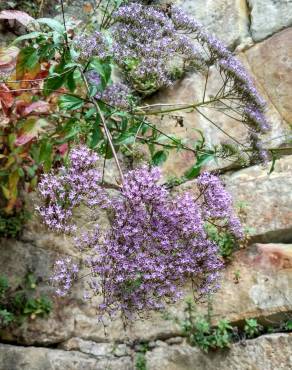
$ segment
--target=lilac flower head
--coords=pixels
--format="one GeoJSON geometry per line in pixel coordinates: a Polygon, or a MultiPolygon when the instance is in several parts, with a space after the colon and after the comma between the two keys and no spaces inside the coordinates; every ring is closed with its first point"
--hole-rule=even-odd
{"type": "Polygon", "coordinates": [[[235,237],[240,239],[243,235],[238,218],[234,214],[232,206],[232,200],[231,196],[225,189],[219,178],[209,173],[206,172],[199,176],[197,181],[199,189],[202,195],[204,200],[202,208],[205,219],[219,219],[227,221],[230,228],[235,237]]]}
{"type": "MultiPolygon", "coordinates": [[[[110,216],[109,228],[102,229],[95,225],[93,229],[80,232],[75,238],[75,246],[83,253],[89,252],[84,259],[87,267],[92,271],[88,286],[92,294],[103,296],[103,301],[99,308],[101,316],[106,313],[111,316],[120,310],[126,318],[147,310],[161,310],[166,303],[174,302],[182,296],[182,289],[187,280],[191,280],[197,295],[204,295],[215,290],[218,286],[219,273],[223,266],[218,253],[218,247],[213,241],[209,240],[204,228],[205,222],[210,219],[215,220],[227,219],[230,230],[238,237],[240,225],[231,210],[231,198],[217,177],[206,173],[199,178],[198,184],[200,190],[204,189],[203,198],[199,202],[192,194],[187,192],[173,196],[159,183],[161,176],[160,169],[144,167],[126,173],[121,193],[104,195],[99,186],[100,175],[94,168],[97,158],[96,154],[84,147],[78,147],[70,153],[68,167],[61,169],[59,174],[48,174],[40,184],[40,192],[45,202],[40,211],[45,223],[52,228],[52,223],[47,221],[49,212],[65,229],[54,209],[59,206],[59,213],[68,212],[72,215],[73,209],[82,203],[105,208],[110,216]]],[[[62,296],[69,291],[78,271],[78,266],[68,259],[56,261],[52,282],[58,287],[57,293],[62,296]]],[[[70,217],[66,218],[65,225],[70,224],[70,217]]]]}
{"type": "Polygon", "coordinates": [[[133,84],[136,89],[142,93],[148,94],[156,90],[162,86],[169,85],[171,82],[170,70],[175,66],[171,66],[176,57],[186,60],[198,58],[198,51],[192,42],[185,36],[175,32],[175,27],[173,21],[161,9],[150,6],[144,6],[140,4],[134,3],[119,8],[114,14],[115,23],[113,31],[113,55],[116,62],[125,72],[133,84]]]}
{"type": "Polygon", "coordinates": [[[257,108],[251,105],[250,105],[245,108],[244,109],[244,114],[246,122],[247,125],[251,127],[254,131],[259,132],[266,132],[270,130],[270,126],[266,119],[265,115],[257,108]]]}
{"type": "Polygon", "coordinates": [[[129,87],[121,82],[118,82],[111,85],[107,86],[105,90],[101,93],[98,93],[96,96],[97,99],[100,99],[106,103],[116,108],[125,110],[129,108],[130,106],[131,91],[129,87]]]}
{"type": "Polygon", "coordinates": [[[92,70],[87,72],[86,73],[86,77],[89,83],[94,86],[99,86],[101,83],[101,78],[98,72],[92,70]]]}
{"type": "Polygon", "coordinates": [[[62,167],[57,175],[51,173],[43,175],[38,187],[40,196],[46,205],[37,208],[44,222],[49,228],[58,232],[71,233],[76,231],[76,227],[71,221],[73,208],[83,203],[90,207],[98,205],[102,206],[106,200],[103,191],[99,185],[101,177],[100,172],[95,168],[98,157],[95,153],[83,146],[72,150],[69,156],[69,164],[67,168],[62,167]]]}
{"type": "Polygon", "coordinates": [[[66,257],[66,258],[55,261],[53,276],[52,274],[51,280],[52,284],[57,287],[56,294],[59,296],[64,296],[68,293],[71,288],[74,281],[77,277],[78,271],[79,273],[79,268],[77,264],[73,262],[70,257],[66,257]]]}
{"type": "Polygon", "coordinates": [[[82,34],[75,37],[73,41],[75,48],[80,52],[80,58],[86,60],[93,56],[95,56],[101,59],[106,59],[109,55],[109,47],[107,42],[102,33],[96,30],[93,34],[89,35],[82,34]]]}

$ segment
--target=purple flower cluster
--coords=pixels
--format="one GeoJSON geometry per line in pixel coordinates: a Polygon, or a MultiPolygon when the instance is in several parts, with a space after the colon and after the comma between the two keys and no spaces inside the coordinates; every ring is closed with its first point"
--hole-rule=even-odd
{"type": "Polygon", "coordinates": [[[111,106],[116,108],[125,110],[129,108],[130,106],[131,93],[131,89],[126,85],[124,83],[118,82],[116,83],[111,84],[113,85],[108,85],[102,93],[97,93],[95,97],[103,101],[107,104],[111,106]]]}
{"type": "MultiPolygon", "coordinates": [[[[70,209],[72,215],[72,208],[79,205],[81,201],[90,205],[95,197],[95,205],[105,208],[110,216],[110,226],[106,229],[101,231],[97,225],[91,230],[76,233],[75,242],[77,248],[84,253],[88,252],[85,259],[86,266],[92,271],[89,286],[92,293],[103,297],[103,301],[99,308],[101,315],[106,314],[113,315],[120,310],[126,317],[148,310],[155,310],[163,308],[164,304],[176,301],[182,294],[182,288],[187,280],[191,281],[197,295],[203,295],[216,289],[222,264],[216,244],[208,238],[204,226],[208,220],[227,220],[226,226],[237,237],[241,237],[239,220],[233,215],[231,198],[224,188],[219,179],[209,174],[202,175],[197,181],[202,196],[196,199],[188,192],[172,196],[165,187],[159,184],[161,174],[158,168],[143,167],[126,173],[120,194],[107,194],[107,202],[99,186],[100,176],[94,172],[94,176],[88,174],[96,160],[96,155],[85,148],[73,149],[70,159],[70,164],[66,171],[72,177],[74,173],[82,182],[82,186],[76,188],[74,179],[63,181],[64,173],[47,175],[40,185],[40,192],[47,205],[40,208],[40,213],[47,225],[52,228],[52,218],[59,220],[59,214],[47,215],[48,205],[61,199],[60,207],[67,211],[69,206],[64,202],[63,189],[65,183],[68,188],[65,199],[74,187],[74,198],[78,197],[70,209]],[[56,192],[55,181],[60,183],[60,191],[56,192]]],[[[71,267],[68,260],[56,263],[53,281],[59,287],[58,294],[63,295],[68,291],[77,271],[76,265],[71,267]]]]}
{"type": "Polygon", "coordinates": [[[244,110],[244,116],[246,120],[246,123],[251,127],[253,127],[254,132],[266,132],[270,130],[270,126],[266,119],[265,115],[258,109],[251,105],[252,106],[247,106],[244,110]]]}
{"type": "Polygon", "coordinates": [[[159,87],[170,84],[170,69],[176,55],[179,55],[186,60],[198,58],[198,51],[190,40],[186,37],[175,32],[175,28],[172,21],[163,11],[158,8],[142,5],[137,3],[133,3],[128,5],[120,7],[113,15],[115,22],[113,33],[114,44],[113,45],[113,54],[115,62],[125,71],[139,91],[138,83],[144,93],[156,91],[159,87]],[[144,81],[143,89],[141,86],[144,81]]]}
{"type": "Polygon", "coordinates": [[[265,103],[257,91],[252,80],[241,63],[232,54],[217,38],[205,31],[201,24],[187,15],[178,7],[172,6],[166,11],[154,6],[146,6],[136,3],[120,7],[113,15],[115,22],[113,30],[113,57],[117,64],[121,67],[136,90],[146,95],[152,93],[162,86],[166,86],[171,83],[171,72],[173,64],[180,65],[177,60],[183,60],[183,68],[201,68],[215,64],[228,83],[223,89],[227,99],[231,98],[246,105],[247,109],[238,108],[238,112],[247,128],[249,133],[248,137],[253,136],[253,142],[257,141],[258,145],[252,145],[255,150],[260,144],[260,134],[266,132],[269,128],[264,116],[265,103]]]}
{"type": "Polygon", "coordinates": [[[105,195],[99,184],[101,177],[99,172],[95,167],[98,158],[96,154],[85,147],[79,147],[72,150],[69,156],[69,165],[60,169],[59,173],[56,175],[52,173],[46,174],[42,177],[38,187],[40,196],[43,201],[44,205],[37,208],[46,226],[55,231],[65,233],[71,233],[76,231],[76,225],[72,224],[72,216],[73,209],[83,203],[90,207],[97,206],[104,206],[103,203],[107,201],[105,195]]]}
{"type": "Polygon", "coordinates": [[[57,296],[64,296],[68,293],[71,288],[73,283],[76,279],[79,271],[78,265],[72,261],[71,257],[67,257],[56,261],[54,265],[54,271],[52,276],[50,280],[55,287],[57,287],[56,292],[57,296]]]}
{"type": "Polygon", "coordinates": [[[245,104],[247,107],[239,112],[242,116],[244,124],[248,127],[249,137],[257,155],[258,159],[266,160],[266,154],[262,149],[261,140],[259,134],[267,132],[270,128],[264,116],[265,102],[259,94],[252,80],[239,60],[237,60],[227,48],[218,40],[214,36],[209,34],[203,29],[202,25],[192,19],[180,9],[176,7],[172,7],[171,17],[175,25],[177,30],[183,31],[187,34],[191,34],[203,48],[208,50],[206,58],[206,64],[217,64],[219,68],[221,75],[225,75],[226,80],[230,86],[228,95],[245,104]]]}
{"type": "Polygon", "coordinates": [[[99,86],[101,83],[101,79],[100,75],[97,71],[91,70],[87,72],[86,71],[85,75],[89,83],[94,86],[99,86]]]}
{"type": "Polygon", "coordinates": [[[236,216],[233,211],[231,195],[226,191],[222,183],[219,178],[209,173],[203,173],[198,179],[198,186],[203,198],[202,209],[205,218],[212,220],[224,220],[228,225],[229,229],[236,239],[241,239],[243,236],[242,231],[239,219],[236,216]]]}
{"type": "Polygon", "coordinates": [[[104,59],[109,56],[109,46],[106,40],[101,32],[96,31],[89,36],[84,34],[79,35],[74,38],[73,42],[76,50],[78,50],[80,54],[80,58],[86,60],[93,56],[96,56],[101,59],[104,59]]]}

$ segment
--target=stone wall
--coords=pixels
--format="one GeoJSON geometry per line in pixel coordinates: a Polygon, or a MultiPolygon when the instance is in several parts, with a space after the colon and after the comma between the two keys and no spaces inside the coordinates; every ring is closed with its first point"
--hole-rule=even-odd
{"type": "MultiPolygon", "coordinates": [[[[160,314],[155,314],[147,319],[137,321],[125,332],[119,320],[109,323],[106,334],[102,325],[98,322],[94,304],[85,303],[82,298],[82,281],[75,288],[72,296],[65,299],[55,299],[54,310],[47,319],[30,320],[12,331],[3,332],[0,347],[0,370],[29,370],[134,369],[135,358],[139,343],[148,342],[149,350],[146,354],[147,369],[156,370],[213,370],[268,370],[292,368],[292,334],[276,334],[262,336],[256,339],[232,345],[230,350],[206,354],[188,345],[182,336],[180,328],[175,322],[163,319],[160,314]]],[[[245,224],[252,228],[250,243],[243,249],[236,252],[233,260],[225,269],[222,287],[213,297],[213,321],[225,318],[238,325],[246,318],[257,318],[262,324],[285,321],[292,313],[292,155],[284,155],[276,164],[274,172],[270,176],[266,167],[254,166],[225,174],[225,181],[236,201],[245,201],[245,224]],[[240,271],[240,280],[234,281],[235,271],[240,271]]],[[[273,127],[270,139],[274,139],[274,145],[281,145],[281,137],[291,130],[292,112],[292,0],[177,0],[178,4],[197,18],[229,45],[246,65],[268,103],[268,118],[273,127]]],[[[58,254],[69,254],[79,258],[68,241],[50,234],[40,226],[38,220],[33,218],[29,221],[21,240],[1,240],[0,272],[16,279],[24,277],[27,271],[32,271],[40,279],[42,288],[46,292],[50,291],[47,281],[52,263],[58,254]]],[[[199,90],[198,75],[187,75],[184,79],[153,98],[165,102],[195,96],[199,90]]],[[[179,128],[179,134],[192,140],[192,126],[204,129],[211,141],[221,140],[219,133],[191,114],[185,117],[183,128],[179,128]]],[[[170,174],[183,172],[187,157],[177,155],[163,171],[170,174]]],[[[182,303],[168,309],[176,317],[182,317],[183,307],[182,303]]],[[[237,128],[228,126],[228,120],[222,123],[237,136],[237,128]]],[[[178,128],[167,121],[169,129],[177,133],[178,128]]],[[[197,310],[205,313],[206,307],[202,304],[197,310]]],[[[30,198],[29,202],[32,208],[37,200],[30,198]]],[[[191,190],[192,182],[183,185],[191,190]]],[[[186,287],[186,295],[190,294],[186,287]]]]}

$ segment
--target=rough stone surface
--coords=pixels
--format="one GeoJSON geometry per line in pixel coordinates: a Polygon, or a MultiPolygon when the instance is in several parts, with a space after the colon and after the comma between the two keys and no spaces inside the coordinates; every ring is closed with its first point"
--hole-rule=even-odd
{"type": "Polygon", "coordinates": [[[109,359],[105,358],[101,359],[74,351],[66,351],[54,349],[31,347],[25,347],[0,344],[0,370],[103,370],[107,369],[112,370],[133,370],[132,362],[130,357],[116,358],[109,359]]]}
{"type": "MultiPolygon", "coordinates": [[[[62,343],[62,348],[69,350],[76,350],[97,356],[103,356],[110,355],[112,351],[117,356],[122,353],[127,353],[126,349],[118,346],[114,346],[109,342],[134,341],[147,341],[172,338],[181,334],[180,326],[173,319],[167,320],[160,314],[156,313],[142,320],[135,321],[125,332],[119,319],[108,324],[105,334],[103,325],[98,322],[96,307],[96,302],[83,302],[81,298],[83,293],[82,286],[75,286],[73,293],[70,297],[63,299],[55,299],[53,311],[48,318],[25,321],[20,327],[0,333],[3,339],[29,345],[48,345],[62,343]]],[[[292,302],[288,294],[292,289],[292,245],[276,244],[260,244],[237,252],[232,263],[225,269],[221,289],[213,296],[213,317],[215,322],[224,316],[232,322],[238,322],[251,317],[256,317],[261,320],[267,317],[276,322],[281,321],[286,314],[292,312],[292,302]],[[239,272],[240,278],[235,282],[235,272],[239,272]]],[[[18,243],[14,245],[6,243],[7,251],[2,254],[0,269],[9,276],[18,276],[20,280],[25,274],[26,268],[37,265],[37,269],[32,270],[39,279],[43,280],[43,291],[49,294],[46,279],[52,261],[53,255],[27,244],[18,243]],[[14,269],[20,270],[18,275],[14,269]],[[15,257],[8,257],[10,253],[15,257]]],[[[183,300],[176,305],[169,307],[167,311],[170,317],[182,319],[185,304],[183,300]]],[[[198,306],[198,312],[206,313],[206,305],[202,304],[198,306]]],[[[186,287],[186,296],[191,296],[191,290],[186,287]]]]}
{"type": "Polygon", "coordinates": [[[248,11],[245,0],[199,0],[195,1],[189,0],[177,0],[173,2],[179,6],[192,16],[201,22],[207,29],[210,33],[216,33],[217,37],[219,38],[232,48],[242,43],[250,43],[248,28],[248,11]]]}
{"type": "Polygon", "coordinates": [[[226,178],[226,183],[228,188],[234,196],[236,202],[245,202],[244,209],[246,224],[251,230],[251,235],[254,236],[254,240],[265,242],[292,242],[292,236],[292,156],[287,156],[277,161],[273,172],[268,174],[271,167],[271,163],[265,168],[258,166],[254,166],[234,173],[226,178]]]}
{"type": "Polygon", "coordinates": [[[74,337],[63,343],[59,347],[65,350],[71,351],[76,350],[86,354],[90,354],[96,357],[111,357],[116,356],[120,357],[130,355],[131,353],[130,349],[124,344],[104,343],[98,343],[91,341],[84,340],[78,337],[74,337]]]}
{"type": "MultiPolygon", "coordinates": [[[[241,250],[235,254],[234,259],[230,265],[225,270],[220,289],[212,296],[212,313],[214,322],[216,322],[224,317],[233,322],[240,323],[245,319],[252,318],[256,318],[264,324],[269,325],[274,322],[275,324],[286,320],[292,312],[292,302],[290,294],[292,287],[292,244],[274,244],[257,244],[241,250]]],[[[199,311],[206,313],[206,307],[203,305],[197,307],[199,311]]]]}
{"type": "Polygon", "coordinates": [[[250,8],[251,14],[251,30],[252,36],[255,41],[260,41],[278,31],[284,28],[292,25],[292,0],[247,0],[250,8]]]}
{"type": "Polygon", "coordinates": [[[179,345],[158,347],[152,351],[147,353],[146,357],[148,370],[189,370],[191,369],[202,370],[286,370],[292,368],[292,358],[291,354],[292,334],[275,334],[266,336],[253,340],[247,341],[244,345],[239,343],[231,346],[231,350],[206,354],[196,348],[191,347],[187,345],[179,345]]]}
{"type": "MultiPolygon", "coordinates": [[[[265,41],[254,46],[246,52],[246,58],[257,81],[265,92],[271,102],[286,122],[292,124],[292,87],[292,42],[292,28],[287,29],[273,36],[265,41]]],[[[290,0],[289,2],[291,10],[290,14],[292,23],[292,1],[290,0]]]]}

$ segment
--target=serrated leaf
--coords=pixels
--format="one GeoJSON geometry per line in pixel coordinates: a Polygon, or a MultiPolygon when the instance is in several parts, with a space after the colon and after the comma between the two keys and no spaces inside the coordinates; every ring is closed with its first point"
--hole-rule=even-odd
{"type": "Polygon", "coordinates": [[[22,49],[18,55],[17,60],[16,71],[16,75],[17,79],[22,79],[24,74],[28,71],[31,71],[31,75],[25,77],[30,79],[34,79],[34,74],[38,73],[40,68],[39,67],[38,61],[39,59],[38,55],[38,51],[32,47],[27,47],[22,49]]]}
{"type": "Polygon", "coordinates": [[[84,100],[76,96],[66,95],[62,95],[59,99],[59,106],[61,109],[68,110],[75,110],[81,108],[84,104],[84,100]]]}

